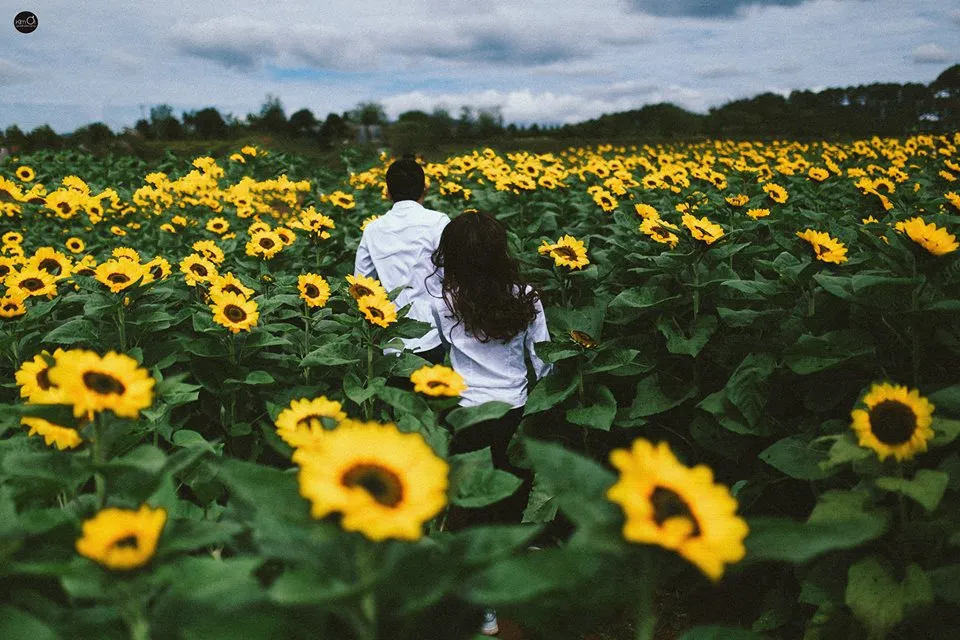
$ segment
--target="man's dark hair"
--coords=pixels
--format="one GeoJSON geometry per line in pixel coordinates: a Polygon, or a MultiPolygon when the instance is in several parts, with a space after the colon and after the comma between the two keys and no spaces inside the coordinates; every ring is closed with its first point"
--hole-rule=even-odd
{"type": "Polygon", "coordinates": [[[413,156],[404,156],[391,164],[386,173],[386,181],[390,197],[395,202],[403,200],[419,200],[425,190],[425,177],[423,169],[413,156]]]}

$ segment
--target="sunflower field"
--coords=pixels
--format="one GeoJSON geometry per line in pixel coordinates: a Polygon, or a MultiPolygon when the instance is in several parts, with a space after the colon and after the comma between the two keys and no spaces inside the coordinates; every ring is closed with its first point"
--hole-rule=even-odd
{"type": "Polygon", "coordinates": [[[532,386],[510,459],[535,475],[522,523],[447,530],[448,510],[484,507],[514,493],[522,480],[493,466],[489,449],[450,456],[450,434],[506,413],[508,404],[457,407],[462,381],[455,371],[390,348],[425,332],[376,280],[351,276],[363,224],[386,212],[386,152],[339,175],[296,156],[248,145],[225,158],[167,159],[151,165],[130,157],[98,158],[74,152],[45,152],[5,159],[0,177],[0,639],[473,639],[485,607],[521,625],[527,638],[859,639],[952,637],[960,624],[960,134],[847,142],[733,141],[571,148],[555,153],[501,153],[489,148],[424,162],[429,184],[425,205],[455,216],[472,207],[502,220],[525,277],[541,293],[552,338],[536,349],[555,371],[532,386]]]}

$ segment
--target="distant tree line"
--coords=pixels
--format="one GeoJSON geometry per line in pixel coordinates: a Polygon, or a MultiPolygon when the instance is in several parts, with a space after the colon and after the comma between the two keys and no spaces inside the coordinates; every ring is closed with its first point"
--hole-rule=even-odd
{"type": "Polygon", "coordinates": [[[769,93],[730,102],[701,115],[665,102],[609,115],[576,124],[553,126],[505,124],[500,107],[476,108],[463,105],[455,116],[444,108],[406,111],[390,122],[381,104],[367,101],[342,114],[330,113],[322,121],[305,107],[287,116],[279,97],[268,94],[259,111],[240,119],[212,107],[181,113],[179,119],[170,105],[162,104],[150,108],[149,118],[138,119],[133,128],[116,133],[99,121],[61,136],[46,124],[25,133],[14,123],[0,133],[0,145],[14,152],[75,147],[92,150],[114,149],[138,140],[164,141],[191,140],[221,141],[259,135],[306,141],[323,149],[356,143],[388,144],[395,153],[435,148],[450,144],[490,144],[520,138],[623,140],[708,137],[725,138],[778,137],[798,139],[906,135],[924,132],[948,132],[960,130],[960,63],[945,70],[930,85],[883,83],[818,91],[793,91],[787,96],[769,93]]]}

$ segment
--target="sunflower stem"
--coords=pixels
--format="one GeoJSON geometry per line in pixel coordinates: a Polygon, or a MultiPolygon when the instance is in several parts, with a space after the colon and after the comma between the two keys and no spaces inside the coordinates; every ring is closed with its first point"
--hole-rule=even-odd
{"type": "Polygon", "coordinates": [[[378,626],[376,605],[375,582],[374,578],[377,571],[377,548],[364,539],[358,545],[355,560],[359,583],[367,586],[361,597],[360,608],[364,623],[361,638],[365,640],[376,640],[378,636],[378,626]]]}
{"type": "Polygon", "coordinates": [[[654,596],[656,575],[652,559],[648,556],[644,565],[646,575],[642,575],[639,598],[637,609],[636,631],[635,640],[653,640],[657,621],[655,610],[654,596]]]}
{"type": "MultiPolygon", "coordinates": [[[[367,364],[366,387],[369,388],[373,377],[373,363],[374,349],[372,340],[368,338],[367,345],[367,364]]],[[[364,402],[364,409],[365,419],[369,421],[372,417],[372,398],[367,398],[364,402]]]]}
{"type": "Polygon", "coordinates": [[[105,505],[106,495],[106,479],[101,469],[106,460],[106,452],[103,440],[104,434],[104,430],[101,418],[98,416],[93,419],[92,426],[93,430],[92,453],[94,472],[96,502],[98,510],[102,509],[105,505]]]}
{"type": "MultiPolygon", "coordinates": [[[[303,306],[304,312],[303,316],[305,329],[304,336],[304,350],[302,359],[310,352],[311,332],[311,325],[308,306],[305,300],[303,306]]],[[[304,367],[305,384],[309,385],[310,381],[310,367],[304,367]]]]}
{"type": "Polygon", "coordinates": [[[124,298],[121,294],[120,303],[117,310],[117,322],[119,337],[120,353],[126,353],[126,340],[125,321],[124,304],[123,302],[124,298]]]}
{"type": "MultiPolygon", "coordinates": [[[[911,354],[912,376],[913,387],[919,389],[920,366],[920,348],[918,327],[919,307],[919,299],[920,287],[914,287],[912,291],[911,302],[911,314],[910,318],[911,328],[911,354]]],[[[912,264],[912,277],[915,281],[917,277],[917,262],[915,258],[912,264]]]]}

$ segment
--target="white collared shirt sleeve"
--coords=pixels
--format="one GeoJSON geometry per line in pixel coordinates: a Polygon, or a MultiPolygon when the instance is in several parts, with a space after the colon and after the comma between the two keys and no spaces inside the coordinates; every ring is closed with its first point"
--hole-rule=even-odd
{"type": "Polygon", "coordinates": [[[366,241],[368,236],[364,233],[361,237],[357,250],[355,260],[355,265],[354,276],[363,276],[377,278],[377,272],[366,241]]]}
{"type": "Polygon", "coordinates": [[[541,303],[538,299],[535,304],[537,315],[530,327],[527,331],[525,339],[525,347],[529,354],[530,360],[534,370],[535,375],[538,380],[551,373],[553,368],[552,364],[545,363],[536,353],[534,345],[539,342],[545,342],[550,341],[550,337],[543,308],[541,303]]]}

